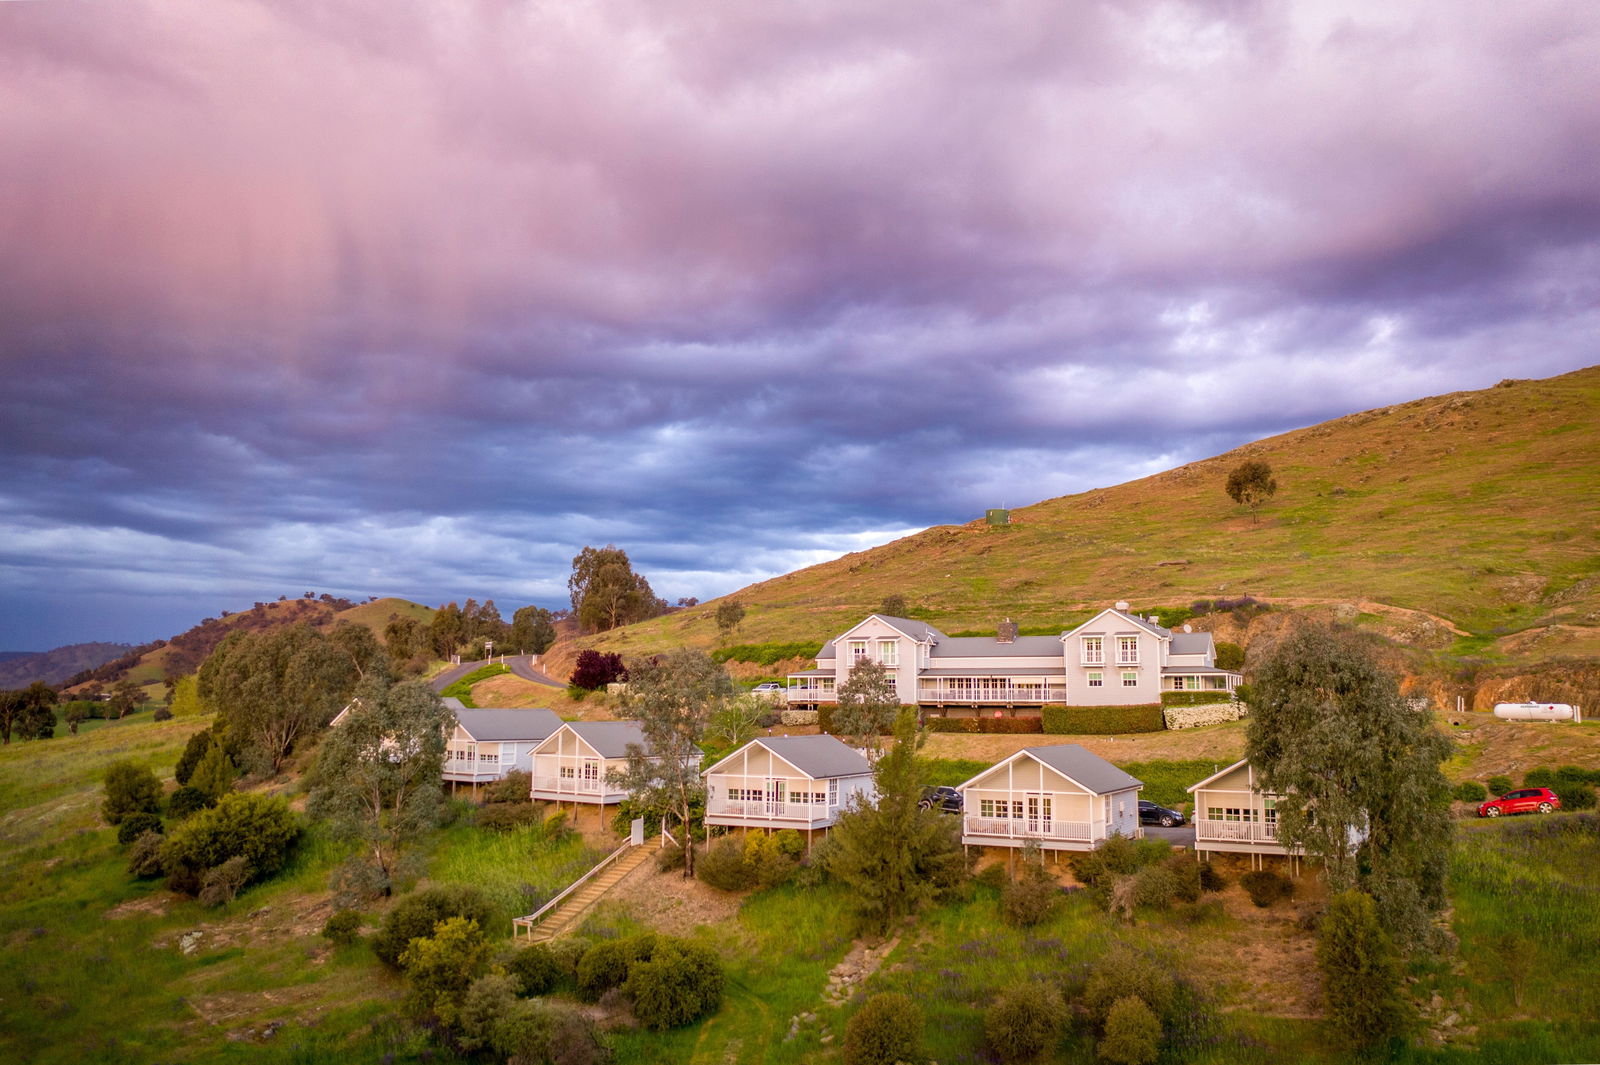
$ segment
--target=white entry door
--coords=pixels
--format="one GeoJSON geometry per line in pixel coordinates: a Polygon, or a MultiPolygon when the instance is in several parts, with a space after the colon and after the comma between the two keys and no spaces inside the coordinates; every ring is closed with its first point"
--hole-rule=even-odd
{"type": "Polygon", "coordinates": [[[766,790],[767,815],[772,816],[779,816],[783,814],[786,801],[786,781],[779,779],[771,779],[767,781],[766,790]]]}

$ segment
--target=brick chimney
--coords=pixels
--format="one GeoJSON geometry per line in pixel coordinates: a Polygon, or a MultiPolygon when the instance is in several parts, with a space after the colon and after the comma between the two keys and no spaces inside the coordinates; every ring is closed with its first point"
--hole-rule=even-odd
{"type": "Polygon", "coordinates": [[[1010,644],[1014,642],[1018,634],[1018,624],[1007,618],[998,625],[996,641],[999,644],[1010,644]]]}

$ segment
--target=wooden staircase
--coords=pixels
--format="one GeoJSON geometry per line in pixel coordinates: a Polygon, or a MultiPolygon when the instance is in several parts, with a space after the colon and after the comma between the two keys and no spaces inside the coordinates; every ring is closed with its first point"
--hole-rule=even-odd
{"type": "Polygon", "coordinates": [[[654,858],[659,845],[658,839],[650,844],[627,846],[617,852],[537,913],[514,920],[514,935],[526,929],[529,942],[546,942],[576,929],[590,910],[617,884],[641,865],[654,858]]]}

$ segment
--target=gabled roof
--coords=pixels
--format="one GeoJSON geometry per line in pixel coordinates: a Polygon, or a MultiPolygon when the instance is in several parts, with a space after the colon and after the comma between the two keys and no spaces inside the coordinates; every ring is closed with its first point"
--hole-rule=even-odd
{"type": "Polygon", "coordinates": [[[558,730],[563,723],[556,713],[548,709],[513,709],[478,708],[474,709],[453,709],[457,722],[476,741],[542,741],[558,730]]]}
{"type": "Polygon", "coordinates": [[[1026,748],[978,774],[961,785],[959,790],[965,788],[1004,765],[1019,758],[1029,757],[1054,770],[1093,794],[1105,794],[1143,787],[1142,782],[1077,744],[1058,745],[1026,748]]]}
{"type": "Polygon", "coordinates": [[[929,642],[938,643],[946,638],[940,631],[924,622],[879,614],[872,614],[846,631],[845,636],[874,618],[918,642],[929,642]]]}
{"type": "Polygon", "coordinates": [[[1061,638],[1065,639],[1094,624],[1106,615],[1110,614],[1151,634],[1168,640],[1173,634],[1170,630],[1129,612],[1112,608],[1103,610],[1085,622],[1063,634],[1061,638]]]}
{"type": "Polygon", "coordinates": [[[1193,793],[1197,790],[1233,772],[1248,763],[1248,759],[1241,759],[1185,789],[1189,793],[1193,793]]]}
{"type": "Polygon", "coordinates": [[[1011,657],[1047,657],[1060,658],[1062,654],[1060,636],[1020,636],[1010,643],[1000,643],[995,637],[946,637],[935,646],[931,655],[933,659],[953,657],[978,658],[1011,657]]]}
{"type": "Polygon", "coordinates": [[[627,757],[627,747],[634,744],[649,753],[650,746],[645,739],[639,724],[633,721],[599,721],[595,722],[570,722],[565,725],[603,758],[609,759],[627,757]]]}
{"type": "Polygon", "coordinates": [[[455,697],[441,697],[442,704],[448,709],[456,711],[467,709],[460,699],[455,697]]]}
{"type": "Polygon", "coordinates": [[[1193,654],[1204,654],[1212,648],[1212,635],[1208,632],[1173,632],[1170,653],[1186,655],[1193,654]]]}
{"type": "Polygon", "coordinates": [[[836,658],[836,650],[833,641],[827,641],[823,646],[816,657],[819,661],[832,659],[836,658]]]}
{"type": "Polygon", "coordinates": [[[721,766],[751,746],[761,746],[809,778],[817,780],[871,774],[871,768],[865,757],[832,735],[816,735],[765,737],[756,738],[707,769],[703,775],[717,771],[721,766]]]}

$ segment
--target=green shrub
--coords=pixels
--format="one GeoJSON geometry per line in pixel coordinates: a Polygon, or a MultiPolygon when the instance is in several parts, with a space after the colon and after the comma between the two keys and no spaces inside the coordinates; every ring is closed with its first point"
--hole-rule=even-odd
{"type": "Polygon", "coordinates": [[[1293,883],[1288,879],[1270,870],[1254,870],[1244,874],[1239,881],[1256,907],[1268,908],[1278,901],[1293,896],[1293,883]]]}
{"type": "Polygon", "coordinates": [[[1510,777],[1502,775],[1491,776],[1485,783],[1489,794],[1497,797],[1505,794],[1516,788],[1510,777]]]}
{"type": "Polygon", "coordinates": [[[1220,892],[1228,886],[1229,880],[1208,860],[1198,863],[1201,889],[1206,892],[1220,892]]]}
{"type": "Polygon", "coordinates": [[[126,845],[135,841],[148,832],[159,834],[163,832],[163,823],[160,817],[154,813],[136,812],[124,817],[118,826],[117,839],[119,844],[126,845]]]}
{"type": "Polygon", "coordinates": [[[1245,662],[1245,651],[1240,645],[1225,641],[1217,641],[1215,645],[1215,664],[1217,668],[1232,671],[1239,671],[1243,669],[1245,662]]]}
{"type": "Polygon", "coordinates": [[[535,943],[515,951],[506,962],[506,970],[519,981],[521,995],[529,997],[545,995],[556,988],[568,973],[562,961],[551,947],[542,943],[535,943]]]}
{"type": "Polygon", "coordinates": [[[1232,697],[1228,691],[1165,691],[1160,694],[1163,707],[1178,707],[1204,705],[1230,702],[1232,697]]]}
{"type": "Polygon", "coordinates": [[[1455,786],[1452,792],[1452,798],[1458,801],[1470,803],[1482,803],[1487,797],[1487,792],[1484,786],[1474,781],[1463,781],[1455,786]]]}
{"type": "Polygon", "coordinates": [[[594,1023],[579,1010],[564,1004],[539,1000],[517,1000],[508,1006],[492,1029],[490,1047],[499,1060],[511,1060],[518,1063],[553,1063],[557,1065],[604,1065],[612,1059],[609,1050],[595,1029],[594,1023]]]}
{"type": "Polygon", "coordinates": [[[1328,1022],[1340,1039],[1356,1047],[1376,1046],[1402,1033],[1408,1020],[1401,963],[1379,919],[1372,897],[1351,889],[1332,898],[1318,933],[1317,955],[1328,1022]]]}
{"type": "Polygon", "coordinates": [[[1554,771],[1546,767],[1539,767],[1528,771],[1524,777],[1523,787],[1528,788],[1540,787],[1554,789],[1557,785],[1557,777],[1554,771]]]}
{"type": "Polygon", "coordinates": [[[1059,992],[1049,985],[1035,982],[1016,984],[1002,991],[985,1013],[984,1028],[989,1045],[1001,1062],[1024,1062],[1036,1059],[1059,1042],[1067,1020],[1067,1008],[1059,992]]]}
{"type": "Polygon", "coordinates": [[[805,838],[795,829],[782,829],[772,834],[772,838],[775,842],[779,853],[789,857],[799,859],[804,852],[806,847],[805,838]]]}
{"type": "Polygon", "coordinates": [[[871,997],[847,1020],[843,1048],[844,1065],[891,1065],[922,1062],[925,1057],[922,1042],[923,1018],[921,1008],[908,996],[898,993],[881,993],[871,997]]]}
{"type": "Polygon", "coordinates": [[[194,771],[212,744],[213,740],[213,729],[208,727],[190,736],[175,768],[174,777],[180,786],[187,785],[194,771]]]}
{"type": "Polygon", "coordinates": [[[321,934],[325,938],[341,946],[351,945],[357,941],[362,925],[361,915],[358,911],[349,909],[340,909],[331,914],[325,922],[321,934]]]}
{"type": "Polygon", "coordinates": [[[1025,928],[1034,926],[1049,920],[1059,908],[1061,893],[1057,883],[1037,862],[1025,861],[1022,873],[1017,879],[1005,883],[1001,893],[1000,908],[1003,917],[1011,926],[1025,928]]]}
{"type": "Polygon", "coordinates": [[[530,773],[519,769],[514,769],[508,772],[506,776],[485,786],[483,794],[485,804],[490,805],[505,803],[517,804],[530,802],[532,780],[530,773]]]}
{"type": "Polygon", "coordinates": [[[577,990],[580,997],[589,1002],[597,1001],[605,992],[622,986],[627,980],[630,968],[635,962],[648,959],[656,948],[657,938],[652,932],[625,938],[597,941],[587,949],[577,966],[577,990]]]}
{"type": "Polygon", "coordinates": [[[115,763],[108,768],[104,786],[104,797],[101,808],[103,817],[110,825],[119,825],[124,818],[137,813],[160,814],[162,799],[162,786],[151,770],[126,759],[115,763]]]}
{"type": "Polygon", "coordinates": [[[488,925],[494,918],[493,907],[482,891],[472,886],[455,884],[434,887],[402,897],[386,916],[377,935],[371,940],[374,953],[388,966],[399,968],[401,956],[411,939],[430,936],[438,923],[452,917],[463,917],[476,921],[480,927],[488,925]]]}
{"type": "Polygon", "coordinates": [[[423,1016],[432,1016],[446,1027],[455,1027],[459,1020],[463,999],[474,981],[484,973],[488,966],[491,949],[477,921],[468,918],[451,917],[438,922],[430,935],[412,939],[400,956],[400,966],[406,975],[413,1010],[423,1016]]]}
{"type": "Polygon", "coordinates": [[[456,1041],[461,1050],[471,1052],[491,1047],[495,1040],[496,1029],[518,1004],[517,994],[518,984],[514,975],[498,971],[492,971],[472,981],[461,998],[458,1016],[459,1033],[456,1041]]]}
{"type": "Polygon", "coordinates": [[[1127,946],[1116,946],[1093,965],[1084,988],[1082,1000],[1096,1028],[1103,1031],[1109,1020],[1112,1008],[1118,1000],[1131,996],[1142,1000],[1159,1020],[1166,1017],[1177,998],[1177,982],[1170,965],[1150,955],[1136,952],[1127,946]]]}
{"type": "Polygon", "coordinates": [[[1097,1045],[1098,1054],[1106,1060],[1121,1065],[1152,1065],[1159,1057],[1161,1038],[1161,1021],[1140,997],[1126,996],[1116,1000],[1109,1010],[1103,1037],[1097,1045]]]}
{"type": "Polygon", "coordinates": [[[655,860],[658,870],[664,872],[680,869],[684,867],[686,859],[684,845],[680,842],[671,842],[666,844],[659,849],[655,860]]]}
{"type": "Polygon", "coordinates": [[[540,822],[543,815],[542,807],[532,801],[498,803],[483,807],[477,811],[473,823],[478,827],[486,830],[504,832],[540,822]]]}
{"type": "Polygon", "coordinates": [[[253,876],[253,870],[243,855],[234,855],[216,866],[205,870],[200,877],[200,885],[197,897],[199,904],[210,907],[216,907],[232,901],[253,876]]]}
{"type": "Polygon", "coordinates": [[[696,875],[704,883],[719,890],[732,892],[747,890],[756,884],[755,875],[745,860],[743,849],[733,837],[725,836],[712,843],[696,863],[696,875]]]}
{"type": "Polygon", "coordinates": [[[785,851],[777,836],[760,833],[749,833],[745,838],[742,850],[742,858],[755,884],[762,888],[771,888],[786,882],[794,876],[799,864],[797,859],[785,851]]]}
{"type": "Polygon", "coordinates": [[[193,890],[189,882],[203,871],[216,869],[234,857],[242,858],[247,870],[246,883],[271,877],[283,867],[300,832],[299,819],[283,798],[255,793],[235,793],[224,795],[215,807],[199,812],[175,828],[164,846],[163,863],[178,890],[193,890]]]}
{"type": "Polygon", "coordinates": [[[1557,792],[1562,804],[1563,809],[1578,811],[1593,809],[1596,805],[1596,790],[1587,783],[1563,783],[1557,792]]]}
{"type": "Polygon", "coordinates": [[[632,1001],[634,1015],[649,1030],[657,1031],[684,1026],[715,1012],[721,1004],[724,977],[721,964],[715,952],[703,945],[665,938],[659,943],[651,956],[631,963],[623,989],[632,1001]]]}
{"type": "Polygon", "coordinates": [[[739,644],[711,652],[711,658],[720,663],[735,661],[770,666],[782,660],[797,658],[802,659],[815,659],[822,649],[822,643],[794,642],[772,642],[760,644],[739,644]]]}
{"type": "Polygon", "coordinates": [[[1042,707],[1042,725],[1044,733],[1067,735],[1116,735],[1164,731],[1165,722],[1160,703],[1130,706],[1081,707],[1054,705],[1042,707]]]}
{"type": "Polygon", "coordinates": [[[176,820],[183,820],[202,810],[211,808],[217,800],[199,788],[186,785],[177,789],[168,800],[168,810],[171,817],[176,820]]]}
{"type": "Polygon", "coordinates": [[[1563,786],[1570,782],[1594,785],[1600,785],[1600,769],[1586,769],[1576,766],[1567,765],[1559,768],[1556,772],[1557,779],[1563,786]]]}
{"type": "Polygon", "coordinates": [[[1011,879],[1003,862],[987,865],[973,877],[975,882],[1002,892],[1010,883],[1011,879]]]}

